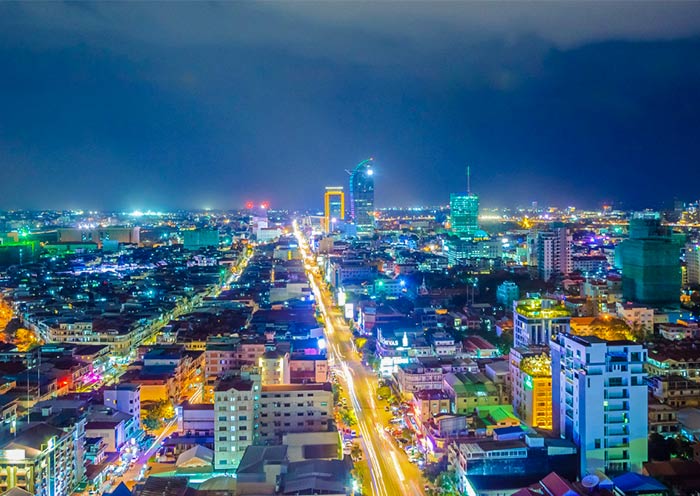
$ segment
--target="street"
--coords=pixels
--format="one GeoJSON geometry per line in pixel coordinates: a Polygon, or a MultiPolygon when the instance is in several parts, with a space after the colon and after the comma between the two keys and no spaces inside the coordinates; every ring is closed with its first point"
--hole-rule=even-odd
{"type": "Polygon", "coordinates": [[[326,323],[325,331],[327,344],[329,363],[334,365],[345,383],[357,421],[357,432],[367,460],[371,477],[369,488],[365,480],[365,491],[370,490],[371,494],[379,496],[408,495],[424,495],[422,474],[416,466],[410,463],[403,451],[399,449],[385,431],[381,413],[376,401],[378,381],[376,374],[362,364],[360,357],[354,348],[352,332],[342,318],[332,314],[331,294],[321,288],[319,275],[313,270],[315,262],[306,242],[295,223],[294,228],[304,259],[307,274],[319,309],[326,323]]]}

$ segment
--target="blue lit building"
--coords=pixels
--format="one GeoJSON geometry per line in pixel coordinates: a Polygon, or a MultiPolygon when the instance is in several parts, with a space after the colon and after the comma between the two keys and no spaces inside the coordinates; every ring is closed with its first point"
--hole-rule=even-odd
{"type": "Polygon", "coordinates": [[[475,236],[479,230],[478,218],[479,212],[479,196],[469,193],[465,195],[459,194],[450,194],[450,219],[451,229],[453,233],[461,238],[471,238],[475,236]]]}
{"type": "Polygon", "coordinates": [[[359,235],[373,234],[375,224],[374,211],[374,180],[373,159],[371,158],[359,163],[351,173],[350,180],[350,215],[357,229],[359,235]]]}
{"type": "Polygon", "coordinates": [[[626,301],[652,305],[679,304],[682,279],[681,272],[680,255],[684,242],[683,235],[674,235],[668,226],[662,225],[659,214],[641,213],[630,219],[629,238],[618,245],[616,252],[622,266],[622,275],[623,297],[626,301]]]}

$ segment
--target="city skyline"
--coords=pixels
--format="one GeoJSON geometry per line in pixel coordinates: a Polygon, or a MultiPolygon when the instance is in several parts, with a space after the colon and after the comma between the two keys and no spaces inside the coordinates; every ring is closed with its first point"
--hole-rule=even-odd
{"type": "Polygon", "coordinates": [[[659,207],[675,198],[693,201],[693,186],[700,178],[697,143],[699,104],[693,94],[700,81],[699,42],[700,21],[693,3],[507,4],[450,4],[437,7],[420,4],[337,4],[330,6],[309,2],[292,9],[282,4],[169,4],[167,12],[155,3],[126,6],[92,3],[3,3],[0,7],[0,60],[5,71],[0,98],[4,116],[0,120],[1,208],[173,209],[178,208],[235,208],[252,199],[263,198],[282,208],[318,208],[323,186],[346,181],[345,171],[370,155],[377,158],[376,206],[448,203],[450,193],[461,193],[464,166],[472,165],[475,190],[485,207],[531,203],[593,207],[609,200],[629,208],[659,207]],[[659,167],[679,174],[658,174],[659,167]]]}

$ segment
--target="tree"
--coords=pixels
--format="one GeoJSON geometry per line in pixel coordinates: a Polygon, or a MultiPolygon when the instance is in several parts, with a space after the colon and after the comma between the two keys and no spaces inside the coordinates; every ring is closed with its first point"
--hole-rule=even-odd
{"type": "Polygon", "coordinates": [[[353,460],[359,460],[362,456],[362,450],[358,444],[354,443],[351,449],[351,453],[350,453],[353,460]]]}
{"type": "Polygon", "coordinates": [[[650,460],[659,461],[666,461],[670,459],[670,453],[668,449],[668,446],[664,437],[657,433],[653,433],[649,436],[648,443],[648,455],[650,460]]]}
{"type": "Polygon", "coordinates": [[[340,414],[343,422],[346,426],[351,427],[357,424],[356,418],[354,414],[351,410],[347,409],[343,409],[340,414]]]}
{"type": "Polygon", "coordinates": [[[33,348],[40,345],[41,341],[34,332],[24,328],[20,328],[15,332],[14,341],[17,347],[18,351],[22,352],[31,350],[33,348]]]}
{"type": "Polygon", "coordinates": [[[391,391],[390,387],[387,386],[383,386],[378,388],[377,392],[378,396],[380,396],[385,399],[388,399],[391,395],[391,391]]]}
{"type": "Polygon", "coordinates": [[[457,496],[460,494],[457,485],[457,481],[455,473],[451,471],[446,471],[439,475],[436,480],[435,485],[440,490],[440,494],[450,496],[457,496]]]}
{"type": "Polygon", "coordinates": [[[166,418],[171,418],[174,414],[174,407],[169,399],[164,399],[156,402],[151,405],[147,409],[146,415],[144,416],[143,421],[144,426],[149,430],[156,430],[162,426],[166,418]]]}

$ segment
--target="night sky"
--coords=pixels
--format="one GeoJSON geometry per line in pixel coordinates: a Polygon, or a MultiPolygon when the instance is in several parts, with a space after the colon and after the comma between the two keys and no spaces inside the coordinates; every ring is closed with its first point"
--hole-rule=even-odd
{"type": "Polygon", "coordinates": [[[273,207],[321,207],[323,186],[348,183],[345,171],[369,156],[376,157],[376,198],[379,206],[447,203],[450,192],[465,190],[464,168],[472,165],[472,188],[487,206],[515,206],[538,202],[595,207],[607,199],[631,208],[654,207],[673,199],[697,200],[700,190],[700,3],[415,3],[268,2],[264,3],[4,3],[0,4],[0,208],[103,208],[110,209],[229,208],[242,206],[246,200],[269,200],[273,207]]]}

